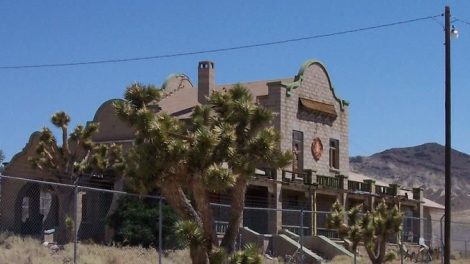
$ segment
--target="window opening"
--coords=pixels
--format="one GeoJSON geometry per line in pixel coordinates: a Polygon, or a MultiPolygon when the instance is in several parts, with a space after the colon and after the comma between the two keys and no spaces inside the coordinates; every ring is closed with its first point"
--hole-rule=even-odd
{"type": "Polygon", "coordinates": [[[40,191],[40,209],[39,207],[40,214],[44,216],[43,221],[47,218],[46,217],[49,213],[51,206],[52,198],[51,193],[42,191],[40,191]]]}
{"type": "Polygon", "coordinates": [[[22,202],[22,216],[21,218],[22,222],[26,222],[26,221],[29,217],[29,202],[30,198],[28,197],[23,197],[22,202]]]}
{"type": "Polygon", "coordinates": [[[330,143],[329,156],[330,157],[329,162],[330,168],[336,169],[339,170],[339,140],[335,139],[330,139],[330,143]]]}
{"type": "Polygon", "coordinates": [[[294,172],[303,170],[303,145],[304,147],[303,140],[303,132],[294,130],[293,133],[292,148],[293,158],[292,169],[294,172]]]}

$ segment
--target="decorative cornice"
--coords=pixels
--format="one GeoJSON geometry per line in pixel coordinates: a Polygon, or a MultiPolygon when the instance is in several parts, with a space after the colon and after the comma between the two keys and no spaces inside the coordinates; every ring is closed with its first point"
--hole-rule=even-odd
{"type": "Polygon", "coordinates": [[[293,82],[289,83],[281,82],[281,87],[286,88],[286,96],[289,97],[292,95],[292,90],[297,89],[301,84],[303,80],[303,75],[296,75],[293,82]]]}
{"type": "Polygon", "coordinates": [[[345,100],[343,100],[336,96],[334,87],[333,86],[327,70],[323,63],[319,61],[315,60],[309,60],[305,62],[304,62],[300,68],[298,73],[295,77],[293,82],[289,83],[281,83],[281,87],[286,88],[286,96],[289,96],[288,97],[292,95],[292,90],[293,90],[299,87],[302,83],[304,79],[304,74],[306,69],[312,65],[316,64],[317,65],[321,67],[325,73],[329,84],[329,87],[335,99],[339,104],[341,110],[344,110],[344,106],[348,106],[349,102],[345,100]]]}

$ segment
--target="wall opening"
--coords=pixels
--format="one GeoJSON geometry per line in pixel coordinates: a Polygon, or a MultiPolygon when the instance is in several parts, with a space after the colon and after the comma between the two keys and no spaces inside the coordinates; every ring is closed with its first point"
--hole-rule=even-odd
{"type": "Polygon", "coordinates": [[[303,132],[299,131],[293,130],[292,139],[292,150],[293,156],[292,169],[294,172],[303,170],[304,152],[303,132]]]}
{"type": "Polygon", "coordinates": [[[330,168],[334,169],[339,170],[340,166],[339,161],[339,140],[335,139],[330,139],[329,158],[329,162],[330,168]]]}

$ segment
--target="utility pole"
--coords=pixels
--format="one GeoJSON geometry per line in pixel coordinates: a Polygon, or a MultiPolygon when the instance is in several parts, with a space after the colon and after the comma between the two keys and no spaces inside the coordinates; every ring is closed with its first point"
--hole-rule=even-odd
{"type": "Polygon", "coordinates": [[[451,235],[451,59],[450,26],[450,19],[451,15],[449,6],[445,6],[445,17],[445,204],[444,243],[444,264],[450,264],[450,259],[451,243],[450,239],[451,235]]]}

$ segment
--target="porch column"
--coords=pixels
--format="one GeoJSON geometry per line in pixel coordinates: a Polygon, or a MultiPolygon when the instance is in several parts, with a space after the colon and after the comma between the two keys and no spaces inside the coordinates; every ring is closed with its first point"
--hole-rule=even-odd
{"type": "Polygon", "coordinates": [[[389,188],[390,187],[392,191],[391,195],[396,196],[398,195],[400,186],[400,185],[395,183],[393,184],[389,184],[389,188]]]}
{"type": "Polygon", "coordinates": [[[337,200],[342,204],[345,209],[347,205],[347,198],[345,190],[347,190],[348,182],[347,184],[348,177],[344,175],[340,174],[339,174],[335,176],[338,180],[339,184],[338,189],[337,200]]]}
{"type": "Polygon", "coordinates": [[[376,191],[375,184],[375,180],[369,179],[365,179],[363,182],[369,185],[369,189],[370,193],[369,197],[367,197],[366,201],[367,201],[366,203],[369,208],[364,208],[372,211],[375,209],[375,197],[376,191]]]}
{"type": "Polygon", "coordinates": [[[419,202],[418,205],[418,211],[417,209],[419,220],[419,237],[424,237],[424,223],[423,219],[424,215],[424,200],[423,189],[418,187],[419,188],[413,188],[413,199],[419,202]]]}
{"type": "Polygon", "coordinates": [[[311,224],[312,236],[316,236],[317,234],[317,207],[316,190],[314,189],[310,189],[309,196],[310,194],[310,202],[312,214],[311,217],[311,224]]]}
{"type": "Polygon", "coordinates": [[[269,208],[277,210],[270,210],[268,214],[268,232],[272,234],[277,234],[282,227],[282,210],[281,212],[282,206],[281,195],[282,183],[273,183],[273,185],[268,188],[268,196],[269,208]]]}

